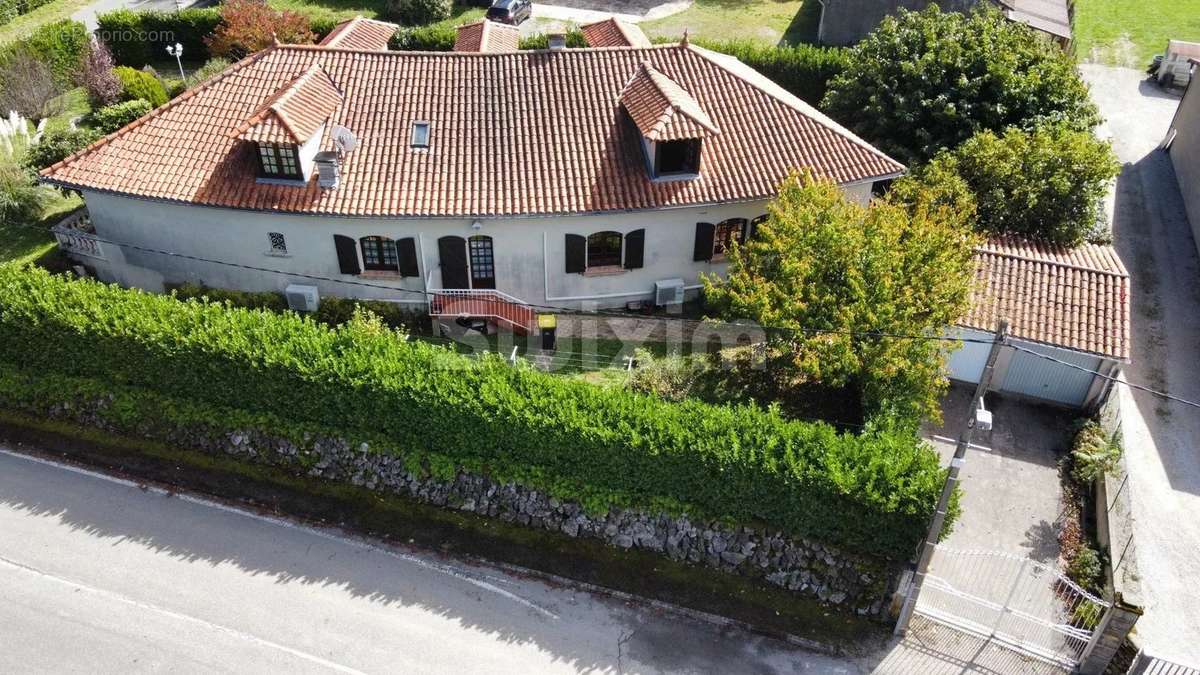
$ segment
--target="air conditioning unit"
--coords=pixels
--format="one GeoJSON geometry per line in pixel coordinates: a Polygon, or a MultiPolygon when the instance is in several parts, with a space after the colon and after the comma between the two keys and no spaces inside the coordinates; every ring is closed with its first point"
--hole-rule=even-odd
{"type": "Polygon", "coordinates": [[[289,308],[296,311],[305,312],[314,312],[318,309],[319,299],[317,286],[305,285],[291,284],[285,289],[285,293],[289,308]]]}
{"type": "Polygon", "coordinates": [[[675,305],[682,304],[684,300],[684,281],[681,279],[672,279],[657,281],[655,283],[655,305],[660,306],[675,305]]]}

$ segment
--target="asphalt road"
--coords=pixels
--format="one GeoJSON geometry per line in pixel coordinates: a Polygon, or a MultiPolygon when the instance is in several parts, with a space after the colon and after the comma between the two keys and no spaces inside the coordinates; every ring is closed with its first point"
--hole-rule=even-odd
{"type": "MultiPolygon", "coordinates": [[[[1200,263],[1169,156],[1156,148],[1165,136],[1179,99],[1146,82],[1143,72],[1088,64],[1081,68],[1111,132],[1115,149],[1124,166],[1116,186],[1113,225],[1115,245],[1131,275],[1132,361],[1125,369],[1128,379],[1193,400],[1200,400],[1200,263]]],[[[1200,476],[1200,410],[1163,401],[1145,392],[1120,390],[1123,435],[1134,526],[1133,554],[1146,612],[1136,627],[1144,647],[1156,655],[1200,668],[1200,476]]]]}
{"type": "Polygon", "coordinates": [[[386,547],[329,530],[311,528],[183,495],[168,495],[111,478],[16,455],[0,450],[0,672],[259,672],[558,673],[569,672],[858,673],[870,667],[800,651],[787,644],[651,608],[400,547],[386,547]]]}

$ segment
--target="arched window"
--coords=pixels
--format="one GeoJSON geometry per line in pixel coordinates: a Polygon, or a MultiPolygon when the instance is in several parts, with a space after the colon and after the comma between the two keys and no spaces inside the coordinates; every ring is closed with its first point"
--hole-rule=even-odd
{"type": "Polygon", "coordinates": [[[398,259],[395,245],[392,239],[380,236],[368,236],[360,239],[360,243],[363,259],[363,265],[366,270],[373,270],[399,272],[398,259]]]}
{"type": "Polygon", "coordinates": [[[733,218],[722,221],[716,226],[713,245],[713,255],[725,255],[734,242],[742,243],[747,221],[743,218],[733,218]]]}
{"type": "Polygon", "coordinates": [[[587,268],[614,266],[619,268],[621,264],[622,236],[619,232],[611,231],[605,231],[591,234],[587,239],[587,268]]]}

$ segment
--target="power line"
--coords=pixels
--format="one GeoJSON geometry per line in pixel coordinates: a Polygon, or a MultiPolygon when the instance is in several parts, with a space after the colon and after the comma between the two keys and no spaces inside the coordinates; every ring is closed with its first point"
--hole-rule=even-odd
{"type": "MultiPolygon", "coordinates": [[[[438,293],[425,290],[405,289],[366,281],[338,279],[321,275],[295,272],[191,255],[109,239],[93,233],[83,233],[90,239],[120,247],[198,262],[319,281],[385,290],[390,292],[420,296],[427,302],[438,293]]],[[[725,322],[712,322],[718,325],[736,328],[760,328],[765,331],[774,331],[796,333],[848,335],[858,337],[939,341],[966,344],[992,344],[993,340],[936,335],[901,334],[876,331],[860,331],[796,327],[776,327],[725,322]]],[[[590,311],[560,306],[522,303],[534,310],[547,310],[562,314],[576,316],[611,316],[623,318],[631,318],[624,311],[599,309],[590,311]]],[[[1095,370],[1076,365],[1006,341],[1007,346],[1102,378],[1112,382],[1123,382],[1118,379],[1095,370]]],[[[1128,381],[1123,381],[1127,386],[1159,397],[1193,407],[1200,408],[1199,403],[1128,381]]],[[[654,319],[684,321],[698,323],[704,322],[683,317],[661,316],[654,319]]],[[[47,232],[44,228],[28,225],[32,229],[47,232]]]]}
{"type": "Polygon", "coordinates": [[[1192,407],[1200,408],[1200,403],[1185,399],[1166,392],[1160,391],[1141,385],[1116,378],[1097,371],[1062,360],[1010,342],[1006,344],[1016,350],[1023,352],[1100,377],[1108,381],[1123,384],[1137,390],[1143,391],[1159,397],[1177,402],[1192,407]]]}

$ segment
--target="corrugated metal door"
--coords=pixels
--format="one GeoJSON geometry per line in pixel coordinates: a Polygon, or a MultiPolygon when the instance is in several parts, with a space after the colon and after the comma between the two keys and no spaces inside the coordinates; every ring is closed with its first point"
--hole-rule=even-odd
{"type": "MultiPolygon", "coordinates": [[[[1017,350],[1012,356],[1001,390],[1073,406],[1082,406],[1094,379],[1093,374],[1017,350]]],[[[1013,341],[1021,346],[1092,371],[1100,370],[1101,361],[1099,357],[1042,345],[1013,341]]]]}
{"type": "MultiPolygon", "coordinates": [[[[971,383],[977,383],[984,369],[990,349],[990,344],[967,342],[951,354],[947,363],[950,379],[971,383]]],[[[987,332],[971,329],[952,329],[947,335],[970,340],[985,340],[990,341],[994,339],[994,334],[987,332]]]]}

